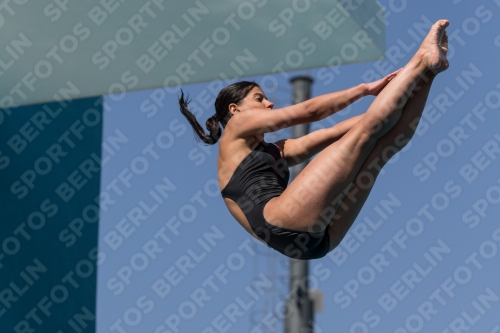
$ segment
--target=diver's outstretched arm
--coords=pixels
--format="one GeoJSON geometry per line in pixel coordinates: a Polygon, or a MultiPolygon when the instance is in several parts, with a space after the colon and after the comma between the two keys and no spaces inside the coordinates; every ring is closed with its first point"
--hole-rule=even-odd
{"type": "Polygon", "coordinates": [[[251,136],[275,131],[300,124],[309,123],[321,120],[347,107],[362,97],[369,95],[378,95],[381,90],[397,75],[398,70],[377,81],[370,83],[363,83],[351,88],[318,96],[297,104],[277,109],[272,112],[264,111],[262,109],[248,110],[233,115],[226,126],[236,137],[251,137],[251,136]]]}

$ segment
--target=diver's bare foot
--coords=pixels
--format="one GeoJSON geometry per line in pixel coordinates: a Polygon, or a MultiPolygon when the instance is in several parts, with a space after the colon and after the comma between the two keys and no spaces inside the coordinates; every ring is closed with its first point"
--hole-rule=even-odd
{"type": "Polygon", "coordinates": [[[419,50],[424,64],[429,69],[439,72],[446,70],[449,66],[446,56],[448,49],[448,39],[445,28],[449,25],[449,20],[440,20],[435,23],[422,43],[419,50]]]}
{"type": "Polygon", "coordinates": [[[440,39],[440,44],[439,42],[440,48],[440,57],[441,61],[440,66],[436,69],[438,73],[447,70],[449,67],[449,63],[447,57],[446,57],[448,49],[448,37],[446,33],[446,30],[443,29],[443,33],[440,39]]]}

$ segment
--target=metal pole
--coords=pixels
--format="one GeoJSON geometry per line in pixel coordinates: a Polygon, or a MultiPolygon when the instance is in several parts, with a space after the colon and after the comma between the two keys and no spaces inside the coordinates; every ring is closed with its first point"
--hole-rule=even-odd
{"type": "MultiPolygon", "coordinates": [[[[307,260],[301,260],[291,259],[290,264],[290,289],[289,298],[287,301],[287,314],[285,318],[285,333],[313,333],[313,302],[309,296],[308,276],[309,266],[307,260]]],[[[311,95],[311,87],[313,80],[308,76],[300,76],[290,79],[293,90],[292,103],[296,104],[309,99],[311,95]]],[[[301,137],[309,133],[309,124],[301,124],[293,127],[292,132],[294,138],[301,137]]],[[[304,168],[307,164],[307,160],[299,165],[293,166],[291,171],[292,179],[296,177],[304,168]]]]}

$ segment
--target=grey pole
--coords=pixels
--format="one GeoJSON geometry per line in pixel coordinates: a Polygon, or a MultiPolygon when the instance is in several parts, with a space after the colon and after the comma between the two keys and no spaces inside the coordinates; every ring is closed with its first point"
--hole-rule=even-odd
{"type": "MultiPolygon", "coordinates": [[[[285,318],[285,333],[313,333],[313,302],[309,296],[308,275],[309,268],[307,260],[301,260],[291,259],[290,264],[290,287],[289,298],[287,301],[287,312],[285,318]]],[[[299,76],[291,79],[293,92],[292,103],[295,104],[308,100],[311,96],[311,87],[313,80],[308,76],[299,76]]],[[[301,137],[309,133],[309,124],[301,124],[293,127],[292,132],[293,138],[301,137]]],[[[292,167],[291,174],[293,180],[304,168],[307,164],[307,161],[292,167]]]]}

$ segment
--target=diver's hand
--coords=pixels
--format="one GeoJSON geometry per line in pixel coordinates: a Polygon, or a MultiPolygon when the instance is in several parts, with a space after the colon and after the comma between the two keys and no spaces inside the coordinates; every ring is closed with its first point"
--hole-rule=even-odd
{"type": "Polygon", "coordinates": [[[393,78],[397,76],[398,73],[401,69],[389,74],[383,78],[376,81],[370,83],[366,83],[366,89],[367,87],[366,95],[370,95],[377,96],[383,89],[393,78]]]}

